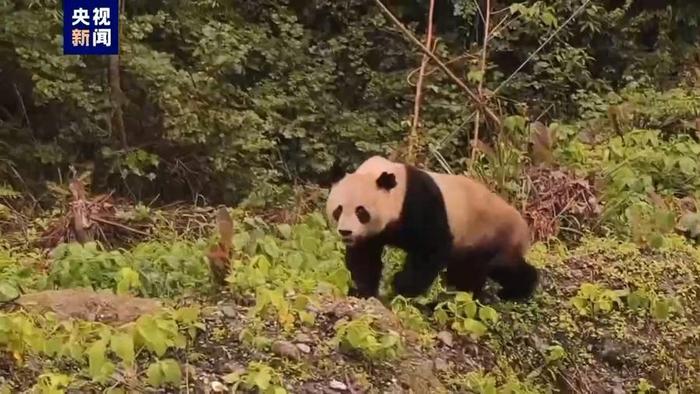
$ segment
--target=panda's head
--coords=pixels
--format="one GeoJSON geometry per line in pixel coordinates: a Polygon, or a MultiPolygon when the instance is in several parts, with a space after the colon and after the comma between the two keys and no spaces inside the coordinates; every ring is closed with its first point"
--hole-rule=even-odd
{"type": "Polygon", "coordinates": [[[403,201],[402,191],[406,187],[399,182],[403,180],[400,173],[390,168],[381,168],[377,171],[364,171],[361,166],[356,172],[344,175],[332,184],[326,205],[326,213],[346,245],[352,245],[381,232],[393,221],[398,219],[403,201]]]}

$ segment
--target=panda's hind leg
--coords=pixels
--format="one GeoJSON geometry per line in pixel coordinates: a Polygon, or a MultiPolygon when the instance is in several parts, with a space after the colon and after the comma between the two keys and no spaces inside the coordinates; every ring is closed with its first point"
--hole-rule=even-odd
{"type": "Polygon", "coordinates": [[[530,264],[521,256],[516,255],[500,254],[489,262],[489,269],[488,276],[498,283],[502,287],[498,294],[500,298],[505,300],[520,301],[527,299],[532,295],[539,280],[539,275],[536,268],[530,264]]]}

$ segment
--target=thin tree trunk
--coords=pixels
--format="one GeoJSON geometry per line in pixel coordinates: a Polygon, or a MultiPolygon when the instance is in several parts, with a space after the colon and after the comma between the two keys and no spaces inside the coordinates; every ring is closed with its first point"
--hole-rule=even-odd
{"type": "MultiPolygon", "coordinates": [[[[128,147],[127,137],[124,124],[123,113],[124,94],[121,88],[120,72],[119,68],[120,62],[120,58],[119,54],[109,56],[109,71],[110,93],[110,98],[112,109],[111,120],[112,128],[117,134],[120,140],[121,146],[123,149],[128,147]]],[[[118,18],[123,14],[124,6],[125,2],[122,0],[120,2],[118,18]]],[[[119,42],[121,45],[121,25],[117,32],[120,39],[119,42]]]]}
{"type": "MultiPolygon", "coordinates": [[[[422,87],[425,70],[430,58],[427,54],[423,54],[422,60],[418,77],[416,88],[414,107],[414,114],[411,131],[408,138],[407,159],[408,163],[415,163],[419,148],[418,126],[420,118],[420,111],[422,95],[422,87]]],[[[433,51],[432,44],[433,20],[434,4],[435,0],[430,1],[428,20],[427,34],[425,46],[433,51]]]]}

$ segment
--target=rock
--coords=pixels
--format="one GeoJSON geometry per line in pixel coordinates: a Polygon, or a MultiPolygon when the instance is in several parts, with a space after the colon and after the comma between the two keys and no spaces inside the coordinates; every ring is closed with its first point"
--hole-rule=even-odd
{"type": "Polygon", "coordinates": [[[225,365],[226,369],[229,373],[240,372],[245,372],[246,369],[245,366],[235,361],[231,361],[233,362],[230,362],[225,365]]]}
{"type": "Polygon", "coordinates": [[[313,339],[308,335],[304,333],[298,333],[295,337],[295,342],[302,343],[312,343],[313,341],[313,339]]]}
{"type": "Polygon", "coordinates": [[[307,354],[310,353],[311,349],[307,344],[301,343],[297,343],[296,346],[300,351],[307,354]]]}
{"type": "Polygon", "coordinates": [[[604,361],[610,365],[615,367],[619,367],[623,364],[621,359],[623,351],[622,346],[614,341],[606,339],[603,343],[599,352],[600,356],[604,361]]]}
{"type": "Polygon", "coordinates": [[[616,386],[615,386],[611,389],[611,393],[614,394],[625,394],[626,392],[622,386],[618,385],[616,386]]]}
{"type": "Polygon", "coordinates": [[[212,381],[210,385],[212,391],[215,392],[222,392],[226,391],[226,386],[220,382],[216,381],[212,381]]]}
{"type": "Polygon", "coordinates": [[[238,316],[237,312],[232,306],[228,305],[221,305],[219,309],[225,317],[230,318],[235,318],[238,316]]]}
{"type": "Polygon", "coordinates": [[[416,361],[402,363],[399,369],[403,372],[399,375],[398,380],[401,386],[410,390],[414,393],[447,393],[445,388],[433,372],[434,365],[432,360],[414,360],[416,361]]]}
{"type": "Polygon", "coordinates": [[[301,356],[300,350],[293,344],[289,342],[285,341],[277,341],[272,344],[271,350],[277,355],[295,360],[300,360],[301,356]]]}
{"type": "Polygon", "coordinates": [[[452,347],[453,345],[453,337],[451,333],[447,331],[441,331],[437,334],[437,338],[448,347],[452,347]]]}
{"type": "Polygon", "coordinates": [[[449,369],[449,365],[447,361],[443,359],[438,357],[433,361],[434,367],[435,370],[440,371],[445,371],[449,369]]]}
{"type": "Polygon", "coordinates": [[[347,389],[347,385],[346,384],[341,382],[334,379],[330,381],[329,387],[335,390],[344,391],[348,390],[347,389]]]}

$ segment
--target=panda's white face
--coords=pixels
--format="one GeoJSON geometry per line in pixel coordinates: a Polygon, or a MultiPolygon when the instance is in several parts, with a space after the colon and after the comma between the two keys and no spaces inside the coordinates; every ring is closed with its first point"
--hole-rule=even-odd
{"type": "Polygon", "coordinates": [[[396,198],[395,193],[396,179],[394,175],[385,172],[378,176],[370,173],[356,173],[348,174],[332,187],[326,205],[326,212],[329,218],[336,223],[336,229],[346,245],[352,245],[363,239],[380,233],[387,225],[391,221],[397,218],[395,205],[396,198]]]}

